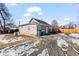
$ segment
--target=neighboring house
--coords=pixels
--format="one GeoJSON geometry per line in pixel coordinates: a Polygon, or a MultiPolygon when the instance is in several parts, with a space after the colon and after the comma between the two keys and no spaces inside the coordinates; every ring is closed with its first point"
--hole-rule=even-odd
{"type": "Polygon", "coordinates": [[[16,34],[17,33],[18,35],[19,29],[17,27],[12,24],[9,24],[5,26],[5,31],[3,30],[3,26],[2,28],[0,24],[0,34],[16,34]]]}
{"type": "Polygon", "coordinates": [[[30,23],[27,24],[19,25],[19,33],[22,35],[28,35],[37,36],[41,36],[46,34],[50,34],[48,33],[52,32],[52,27],[47,23],[41,20],[40,20],[33,18],[28,22],[30,23]]]}

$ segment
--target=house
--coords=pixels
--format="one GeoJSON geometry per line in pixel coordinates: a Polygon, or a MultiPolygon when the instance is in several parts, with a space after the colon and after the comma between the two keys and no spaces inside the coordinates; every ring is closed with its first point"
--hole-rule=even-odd
{"type": "Polygon", "coordinates": [[[0,34],[15,34],[13,35],[18,34],[19,30],[19,29],[12,24],[7,24],[5,27],[5,32],[3,26],[0,25],[0,34]]]}
{"type": "Polygon", "coordinates": [[[47,23],[41,20],[34,18],[32,18],[29,22],[28,24],[19,25],[19,33],[22,35],[26,35],[39,36],[45,35],[46,34],[50,34],[48,33],[52,32],[52,27],[47,23]]]}

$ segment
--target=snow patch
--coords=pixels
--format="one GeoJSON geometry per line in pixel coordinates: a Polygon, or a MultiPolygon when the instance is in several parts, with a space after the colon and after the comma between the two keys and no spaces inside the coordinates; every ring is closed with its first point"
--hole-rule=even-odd
{"type": "Polygon", "coordinates": [[[38,49],[30,49],[26,51],[27,56],[28,56],[35,51],[38,51],[38,49]]]}
{"type": "Polygon", "coordinates": [[[3,56],[17,56],[24,55],[24,54],[28,56],[29,55],[35,51],[36,51],[40,50],[36,48],[31,48],[34,47],[39,43],[39,40],[36,40],[34,41],[27,42],[21,45],[17,46],[8,47],[0,50],[0,55],[3,56]]]}
{"type": "Polygon", "coordinates": [[[11,40],[9,40],[5,39],[1,38],[0,37],[0,42],[7,43],[11,40]]]}
{"type": "Polygon", "coordinates": [[[59,35],[68,36],[64,33],[59,33],[59,35]]]}
{"type": "Polygon", "coordinates": [[[60,38],[57,40],[57,44],[59,47],[63,47],[61,46],[64,45],[68,47],[68,43],[64,40],[60,38]]]}
{"type": "Polygon", "coordinates": [[[70,39],[72,42],[73,43],[77,45],[78,47],[79,45],[79,40],[77,39],[70,39]]]}
{"type": "Polygon", "coordinates": [[[13,39],[14,38],[7,39],[9,38],[2,37],[4,38],[0,38],[0,42],[4,43],[8,43],[17,41],[22,40],[22,37],[17,37],[13,39]]]}
{"type": "Polygon", "coordinates": [[[47,48],[43,50],[42,53],[41,53],[36,56],[49,56],[49,54],[47,48]]]}
{"type": "Polygon", "coordinates": [[[36,43],[35,41],[33,45],[36,46],[38,46],[36,45],[40,43],[40,40],[37,40],[36,43]]]}
{"type": "Polygon", "coordinates": [[[79,38],[79,34],[69,34],[69,36],[79,38]]]}

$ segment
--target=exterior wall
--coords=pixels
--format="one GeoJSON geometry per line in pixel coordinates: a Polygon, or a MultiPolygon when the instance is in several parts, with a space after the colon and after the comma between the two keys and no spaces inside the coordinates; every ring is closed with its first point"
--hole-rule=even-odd
{"type": "Polygon", "coordinates": [[[49,32],[49,27],[44,25],[38,25],[37,31],[38,30],[39,31],[40,30],[45,32],[45,34],[48,34],[49,32]]]}
{"type": "Polygon", "coordinates": [[[49,26],[50,31],[52,34],[52,26],[49,26]]]}
{"type": "Polygon", "coordinates": [[[36,30],[46,30],[46,26],[42,25],[38,25],[38,29],[36,30]]]}
{"type": "Polygon", "coordinates": [[[27,26],[23,26],[19,27],[19,30],[20,34],[25,35],[31,35],[36,36],[37,34],[37,25],[25,25],[27,26]]]}
{"type": "Polygon", "coordinates": [[[37,30],[40,31],[38,30],[45,31],[45,34],[50,34],[48,33],[53,31],[51,31],[51,27],[47,24],[40,23],[35,20],[33,20],[29,23],[35,24],[39,25],[38,26],[37,30]]]}
{"type": "Polygon", "coordinates": [[[50,33],[49,32],[49,27],[46,27],[46,34],[50,33]]]}
{"type": "Polygon", "coordinates": [[[37,24],[39,23],[35,20],[33,20],[29,23],[33,24],[37,24]]]}

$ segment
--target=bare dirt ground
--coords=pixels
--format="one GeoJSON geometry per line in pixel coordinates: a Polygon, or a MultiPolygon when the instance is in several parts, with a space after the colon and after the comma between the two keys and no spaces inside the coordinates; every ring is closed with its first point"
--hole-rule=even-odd
{"type": "MultiPolygon", "coordinates": [[[[71,43],[73,42],[69,39],[74,39],[75,41],[75,38],[70,37],[67,35],[55,34],[53,35],[54,34],[50,35],[43,36],[39,38],[34,38],[34,40],[32,40],[26,41],[16,45],[16,44],[12,46],[10,46],[3,48],[0,49],[0,56],[79,56],[79,46],[75,45],[77,44],[71,43]],[[61,48],[63,47],[58,46],[57,40],[62,40],[60,41],[65,43],[65,42],[69,45],[66,47],[67,51],[65,51],[61,48]]],[[[62,44],[62,43],[59,42],[59,44],[62,44]]],[[[62,46],[64,45],[60,45],[62,46]]]]}

